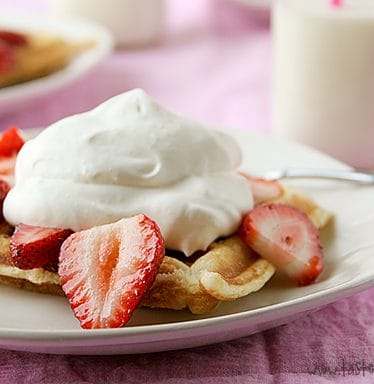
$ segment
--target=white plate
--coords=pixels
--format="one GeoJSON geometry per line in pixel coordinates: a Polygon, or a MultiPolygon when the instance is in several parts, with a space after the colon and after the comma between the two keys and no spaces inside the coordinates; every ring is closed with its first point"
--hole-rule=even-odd
{"type": "MultiPolygon", "coordinates": [[[[63,298],[27,292],[0,285],[0,347],[27,351],[78,354],[142,353],[199,346],[245,336],[289,321],[304,313],[374,285],[374,242],[372,232],[374,225],[374,188],[360,187],[334,182],[319,182],[299,183],[322,205],[335,212],[335,225],[323,238],[325,245],[325,269],[318,283],[302,288],[296,287],[277,273],[265,288],[256,293],[237,301],[220,305],[214,312],[204,316],[195,316],[186,311],[177,311],[142,309],[136,310],[130,324],[126,328],[88,331],[81,330],[70,309],[67,300],[63,298]]],[[[344,168],[344,165],[324,155],[296,144],[260,135],[233,131],[245,152],[243,170],[257,172],[286,165],[328,168],[344,168]]]]}
{"type": "Polygon", "coordinates": [[[113,47],[113,43],[111,35],[105,28],[96,23],[86,21],[77,19],[66,19],[47,17],[12,15],[8,15],[0,14],[0,29],[9,29],[28,32],[43,32],[56,34],[72,41],[77,41],[87,39],[95,40],[96,45],[91,48],[84,51],[71,60],[69,64],[64,68],[56,72],[42,78],[11,86],[0,89],[0,114],[7,113],[17,109],[21,105],[28,101],[48,95],[52,92],[67,86],[92,69],[107,56],[113,47]]]}

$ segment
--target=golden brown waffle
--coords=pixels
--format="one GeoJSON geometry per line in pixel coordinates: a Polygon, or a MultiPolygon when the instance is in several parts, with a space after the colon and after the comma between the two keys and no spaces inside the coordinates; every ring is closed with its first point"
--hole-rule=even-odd
{"type": "Polygon", "coordinates": [[[45,76],[65,67],[74,55],[94,45],[94,41],[89,41],[71,42],[59,37],[47,35],[27,35],[28,44],[12,48],[15,62],[13,69],[0,74],[0,88],[24,82],[45,76]]]}
{"type": "Polygon", "coordinates": [[[283,187],[282,194],[278,197],[271,200],[275,203],[280,203],[292,206],[298,209],[306,214],[311,220],[318,229],[323,229],[329,222],[333,217],[332,213],[319,206],[309,197],[302,193],[296,189],[287,185],[283,187]]]}
{"type": "MultiPolygon", "coordinates": [[[[188,308],[192,313],[199,314],[208,312],[216,307],[219,302],[236,300],[262,288],[275,272],[275,267],[269,262],[259,257],[248,248],[236,235],[213,243],[205,253],[192,262],[188,259],[184,262],[174,257],[166,256],[161,266],[153,286],[143,299],[142,305],[154,308],[166,308],[178,310],[188,308]]],[[[42,269],[24,270],[11,266],[10,262],[9,239],[9,228],[0,229],[3,233],[0,237],[0,283],[38,292],[63,295],[57,273],[48,272],[42,269]]],[[[277,202],[294,206],[303,211],[308,215],[319,229],[324,228],[332,217],[332,215],[317,205],[314,201],[295,190],[285,186],[282,195],[273,200],[277,202]]]]}

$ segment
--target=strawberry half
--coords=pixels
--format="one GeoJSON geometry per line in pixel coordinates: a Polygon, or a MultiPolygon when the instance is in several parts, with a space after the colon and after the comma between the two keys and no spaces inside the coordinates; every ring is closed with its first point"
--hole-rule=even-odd
{"type": "Polygon", "coordinates": [[[28,40],[26,36],[26,35],[20,33],[7,30],[0,30],[0,41],[1,41],[12,47],[17,46],[23,46],[28,44],[28,40]]]}
{"type": "Polygon", "coordinates": [[[244,242],[264,258],[281,268],[292,278],[297,281],[300,285],[306,285],[311,283],[316,279],[323,269],[322,250],[318,230],[304,213],[295,208],[281,204],[269,204],[256,207],[246,215],[242,223],[240,230],[241,237],[244,242]]]}
{"type": "Polygon", "coordinates": [[[13,53],[9,45],[4,42],[0,40],[0,74],[5,73],[12,69],[14,66],[14,58],[13,53]]]}
{"type": "Polygon", "coordinates": [[[19,151],[22,147],[24,143],[24,140],[16,127],[9,127],[0,137],[0,220],[4,219],[3,218],[2,209],[4,200],[11,187],[15,186],[14,185],[15,181],[14,173],[17,155],[19,151]]]}
{"type": "Polygon", "coordinates": [[[23,145],[24,145],[25,141],[19,131],[14,125],[2,133],[0,137],[0,157],[11,158],[15,157],[15,155],[19,152],[23,145]]]}
{"type": "Polygon", "coordinates": [[[252,190],[255,206],[261,203],[277,197],[281,195],[283,191],[281,184],[277,181],[271,181],[260,178],[254,177],[245,173],[241,172],[239,173],[250,183],[252,190]]]}
{"type": "Polygon", "coordinates": [[[12,186],[10,182],[4,179],[0,178],[0,204],[2,204],[2,203],[5,198],[11,187],[12,186]]]}
{"type": "Polygon", "coordinates": [[[4,219],[3,214],[3,203],[8,193],[12,186],[9,181],[5,180],[0,178],[0,220],[2,220],[4,219]]]}
{"type": "Polygon", "coordinates": [[[66,240],[61,248],[58,271],[63,289],[70,303],[72,310],[83,328],[111,328],[120,327],[126,324],[146,292],[151,286],[157,274],[165,253],[163,239],[156,223],[146,216],[141,214],[131,218],[121,220],[116,223],[94,227],[88,230],[75,233],[66,240]]]}
{"type": "MultiPolygon", "coordinates": [[[[11,176],[14,177],[17,154],[15,154],[9,157],[1,157],[0,155],[0,178],[4,179],[4,180],[11,176]]],[[[15,183],[9,183],[13,185],[15,183]]]]}
{"type": "Polygon", "coordinates": [[[58,228],[47,228],[22,224],[20,224],[16,229],[10,240],[11,261],[14,266],[21,269],[25,269],[42,268],[53,271],[57,271],[57,266],[60,249],[62,244],[68,236],[70,236],[73,232],[69,230],[58,228]]]}

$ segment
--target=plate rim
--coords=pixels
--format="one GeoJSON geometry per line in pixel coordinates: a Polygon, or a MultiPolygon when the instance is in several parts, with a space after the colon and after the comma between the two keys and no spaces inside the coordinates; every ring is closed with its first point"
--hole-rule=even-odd
{"type": "Polygon", "coordinates": [[[292,300],[285,303],[279,303],[235,313],[217,316],[203,319],[199,319],[159,324],[132,326],[119,328],[86,330],[82,329],[66,330],[55,330],[47,329],[43,330],[27,329],[16,329],[0,328],[0,338],[4,340],[25,340],[30,341],[34,340],[39,342],[52,341],[62,337],[66,340],[86,341],[88,338],[93,340],[108,337],[119,337],[134,336],[157,333],[161,335],[165,333],[172,332],[186,331],[196,328],[218,326],[223,323],[240,321],[267,314],[276,310],[296,309],[304,303],[309,304],[302,312],[314,308],[318,308],[369,288],[374,287],[374,275],[361,280],[345,282],[336,286],[301,297],[292,300]],[[327,299],[317,306],[311,305],[323,298],[327,299]]]}

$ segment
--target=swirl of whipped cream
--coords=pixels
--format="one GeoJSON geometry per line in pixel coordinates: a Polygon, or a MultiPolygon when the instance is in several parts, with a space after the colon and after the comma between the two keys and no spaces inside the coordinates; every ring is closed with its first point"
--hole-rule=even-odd
{"type": "Polygon", "coordinates": [[[168,248],[178,250],[190,255],[198,250],[203,250],[218,237],[232,234],[239,225],[243,214],[252,208],[253,202],[250,186],[236,171],[241,161],[241,150],[233,138],[221,132],[211,130],[163,109],[141,90],[137,89],[112,98],[91,111],[66,118],[50,126],[34,139],[27,142],[18,155],[16,166],[16,183],[4,201],[4,215],[7,221],[14,225],[21,223],[40,226],[69,228],[76,231],[111,222],[140,213],[146,214],[158,223],[168,248]]]}

